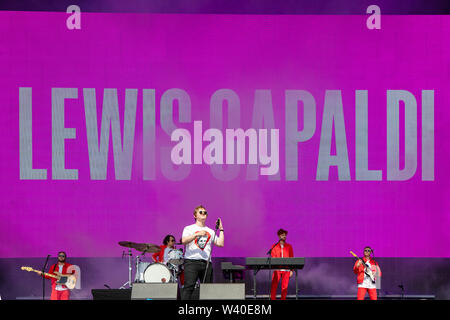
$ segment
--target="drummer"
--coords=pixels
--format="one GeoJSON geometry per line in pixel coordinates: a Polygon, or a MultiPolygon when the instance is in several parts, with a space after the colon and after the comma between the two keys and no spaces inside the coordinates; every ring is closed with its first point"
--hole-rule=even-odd
{"type": "MultiPolygon", "coordinates": [[[[152,257],[153,261],[159,263],[163,263],[167,265],[170,259],[170,255],[169,255],[172,250],[176,250],[175,245],[175,237],[172,235],[167,235],[163,240],[163,245],[160,246],[161,250],[158,252],[153,254],[152,257]]],[[[176,266],[175,265],[178,276],[181,285],[183,286],[184,284],[184,272],[181,267],[182,266],[176,266]]]]}
{"type": "Polygon", "coordinates": [[[169,253],[170,251],[175,249],[175,237],[172,235],[166,235],[164,239],[163,240],[163,245],[160,246],[160,251],[156,253],[155,252],[152,256],[153,261],[156,262],[167,264],[169,260],[169,253]]]}

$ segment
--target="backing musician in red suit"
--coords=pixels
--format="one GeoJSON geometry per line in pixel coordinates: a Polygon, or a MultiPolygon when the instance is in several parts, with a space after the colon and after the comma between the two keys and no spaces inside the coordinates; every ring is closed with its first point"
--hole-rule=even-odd
{"type": "Polygon", "coordinates": [[[371,300],[377,300],[376,284],[372,282],[371,278],[365,272],[365,268],[370,268],[375,280],[377,276],[381,278],[381,270],[378,264],[371,256],[373,250],[368,246],[364,248],[364,255],[363,260],[367,267],[365,267],[359,258],[355,263],[353,270],[357,277],[357,283],[358,287],[357,296],[357,300],[364,300],[367,291],[371,300]]]}
{"type": "Polygon", "coordinates": [[[161,250],[158,252],[153,254],[151,259],[155,262],[163,263],[167,263],[169,259],[168,254],[170,250],[175,248],[175,237],[172,235],[167,235],[163,240],[163,245],[159,246],[161,250]]]}
{"type": "MultiPolygon", "coordinates": [[[[66,256],[67,258],[66,252],[62,251],[58,253],[58,262],[50,267],[48,273],[60,276],[68,276],[76,273],[74,269],[69,275],[68,268],[73,265],[66,262],[66,256]]],[[[57,284],[57,279],[50,277],[44,275],[45,278],[51,280],[52,289],[51,296],[50,300],[69,300],[70,296],[70,291],[65,285],[61,284],[57,284]]],[[[42,276],[42,271],[38,273],[42,276]]]]}
{"type": "MultiPolygon", "coordinates": [[[[286,300],[288,284],[289,280],[293,273],[293,270],[286,270],[283,269],[279,270],[275,270],[272,275],[271,292],[271,299],[276,301],[276,293],[279,281],[281,280],[281,299],[286,300]]],[[[290,244],[286,243],[287,231],[282,229],[277,232],[279,239],[278,243],[273,246],[271,252],[271,257],[276,258],[284,258],[293,257],[293,249],[290,244]]]]}
{"type": "MultiPolygon", "coordinates": [[[[172,250],[176,249],[175,244],[175,238],[174,236],[169,234],[163,240],[163,245],[160,246],[160,251],[152,255],[152,260],[155,262],[167,264],[168,263],[170,259],[169,255],[171,250],[172,250]]],[[[184,286],[184,271],[182,270],[178,270],[177,268],[179,279],[180,277],[180,284],[184,286]]]]}

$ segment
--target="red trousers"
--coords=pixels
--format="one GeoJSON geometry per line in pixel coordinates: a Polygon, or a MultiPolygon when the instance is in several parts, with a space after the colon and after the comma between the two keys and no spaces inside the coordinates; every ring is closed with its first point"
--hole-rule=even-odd
{"type": "Polygon", "coordinates": [[[377,300],[377,293],[376,289],[371,289],[363,288],[359,287],[357,293],[357,300],[364,300],[367,290],[369,295],[370,299],[371,300],[377,300]]]}
{"type": "Polygon", "coordinates": [[[52,289],[52,291],[50,299],[53,300],[69,300],[70,294],[70,290],[59,291],[54,289],[52,289]]]}
{"type": "Polygon", "coordinates": [[[290,271],[274,271],[272,276],[271,293],[271,298],[272,300],[276,300],[276,293],[279,282],[281,278],[281,300],[286,300],[287,292],[288,285],[290,277],[290,271]]]}

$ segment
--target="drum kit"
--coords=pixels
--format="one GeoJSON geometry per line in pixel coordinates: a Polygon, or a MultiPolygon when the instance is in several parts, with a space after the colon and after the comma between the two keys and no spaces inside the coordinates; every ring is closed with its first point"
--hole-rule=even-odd
{"type": "MultiPolygon", "coordinates": [[[[167,255],[168,259],[167,264],[158,262],[146,262],[144,258],[145,253],[158,253],[161,249],[158,245],[147,243],[138,243],[127,241],[118,242],[120,246],[128,248],[128,266],[129,280],[119,288],[124,290],[125,286],[132,287],[133,284],[132,279],[132,262],[133,258],[132,249],[138,250],[141,254],[136,256],[135,263],[135,274],[134,283],[178,283],[177,277],[182,271],[182,267],[184,263],[183,252],[182,250],[173,248],[165,248],[169,250],[167,255]]],[[[122,256],[122,258],[125,254],[125,251],[122,256]]]]}

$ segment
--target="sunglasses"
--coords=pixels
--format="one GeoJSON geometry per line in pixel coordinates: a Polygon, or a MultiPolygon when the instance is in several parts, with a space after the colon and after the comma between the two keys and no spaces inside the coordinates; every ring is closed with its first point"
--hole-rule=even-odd
{"type": "Polygon", "coordinates": [[[369,249],[365,249],[364,252],[371,252],[371,250],[369,249]]]}
{"type": "Polygon", "coordinates": [[[67,256],[63,255],[58,255],[58,257],[61,257],[65,258],[67,256]]]}
{"type": "Polygon", "coordinates": [[[207,215],[208,214],[207,211],[198,211],[199,214],[203,215],[207,215]]]}

